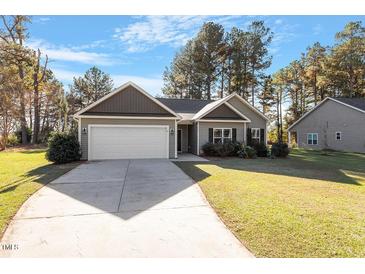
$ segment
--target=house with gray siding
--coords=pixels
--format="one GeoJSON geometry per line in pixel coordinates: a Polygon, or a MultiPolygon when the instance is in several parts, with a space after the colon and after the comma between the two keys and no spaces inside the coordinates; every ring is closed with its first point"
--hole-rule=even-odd
{"type": "Polygon", "coordinates": [[[288,136],[291,140],[291,136],[295,135],[297,145],[302,148],[319,149],[330,149],[342,151],[356,152],[365,153],[365,98],[334,98],[328,97],[322,101],[310,111],[304,115],[297,121],[288,128],[288,136]]]}
{"type": "Polygon", "coordinates": [[[82,159],[88,160],[148,158],[177,158],[180,153],[192,153],[198,155],[202,154],[202,146],[208,142],[219,143],[235,141],[247,144],[267,142],[267,118],[259,111],[238,95],[234,93],[218,100],[205,100],[162,98],[156,98],[132,82],[128,82],[104,97],[75,114],[74,119],[78,121],[78,131],[82,152],[82,159]]]}

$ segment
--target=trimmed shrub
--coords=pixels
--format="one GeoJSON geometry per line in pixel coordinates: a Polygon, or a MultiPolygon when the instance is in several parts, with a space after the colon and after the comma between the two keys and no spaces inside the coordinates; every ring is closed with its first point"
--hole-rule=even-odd
{"type": "Polygon", "coordinates": [[[260,157],[267,157],[268,155],[268,149],[266,145],[262,143],[258,143],[253,146],[256,151],[257,156],[260,157]]]}
{"type": "Polygon", "coordinates": [[[290,151],[287,143],[274,143],[271,148],[271,156],[274,157],[287,157],[290,151]]]}
{"type": "Polygon", "coordinates": [[[240,158],[249,159],[256,158],[256,150],[253,148],[249,146],[242,145],[240,149],[237,153],[240,158]]]}
{"type": "Polygon", "coordinates": [[[46,154],[46,158],[50,161],[57,163],[55,164],[60,164],[80,160],[81,155],[80,150],[80,146],[76,136],[72,134],[61,132],[53,132],[48,140],[48,149],[46,154]]]}
{"type": "Polygon", "coordinates": [[[18,135],[12,134],[11,134],[7,137],[6,144],[8,146],[15,146],[19,144],[19,140],[17,136],[18,135]]]}
{"type": "Polygon", "coordinates": [[[239,149],[241,145],[237,142],[227,142],[229,143],[220,144],[210,143],[206,143],[202,148],[204,155],[209,156],[227,157],[228,156],[236,156],[239,149]]]}

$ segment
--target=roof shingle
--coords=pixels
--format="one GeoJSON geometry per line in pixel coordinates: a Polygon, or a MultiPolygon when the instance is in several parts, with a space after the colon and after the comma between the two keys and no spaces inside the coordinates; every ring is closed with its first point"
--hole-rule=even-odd
{"type": "Polygon", "coordinates": [[[365,111],[365,98],[332,98],[334,99],[341,102],[357,108],[361,110],[365,111]]]}
{"type": "Polygon", "coordinates": [[[178,113],[195,113],[199,112],[202,108],[209,104],[210,103],[215,101],[213,100],[193,99],[187,99],[167,98],[155,98],[172,110],[178,113]]]}

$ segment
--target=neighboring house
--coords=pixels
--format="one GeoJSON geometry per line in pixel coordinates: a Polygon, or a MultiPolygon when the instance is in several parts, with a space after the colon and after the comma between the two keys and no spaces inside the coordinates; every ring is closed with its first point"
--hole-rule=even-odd
{"type": "Polygon", "coordinates": [[[322,101],[310,111],[304,115],[292,125],[288,129],[289,136],[294,132],[296,136],[296,142],[299,147],[315,149],[323,149],[325,148],[344,151],[357,152],[365,153],[365,98],[332,98],[328,97],[322,101]]]}
{"type": "Polygon", "coordinates": [[[78,120],[79,128],[79,139],[82,151],[82,159],[94,160],[103,159],[154,158],[177,158],[179,152],[189,152],[199,155],[204,144],[208,142],[216,142],[237,141],[246,143],[259,142],[266,143],[266,130],[267,118],[259,111],[235,93],[217,101],[204,100],[155,98],[132,82],[128,82],[89,106],[76,113],[74,118],[78,120]]]}

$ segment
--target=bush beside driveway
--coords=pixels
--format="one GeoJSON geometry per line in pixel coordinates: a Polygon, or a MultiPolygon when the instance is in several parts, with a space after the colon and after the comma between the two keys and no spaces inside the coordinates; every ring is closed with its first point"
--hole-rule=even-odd
{"type": "Polygon", "coordinates": [[[365,257],[365,154],[300,150],[294,150],[288,159],[263,159],[243,160],[234,158],[211,161],[207,163],[185,162],[175,163],[198,182],[210,203],[233,233],[258,257],[365,257]]]}
{"type": "Polygon", "coordinates": [[[15,149],[12,150],[0,152],[0,239],[7,225],[23,203],[35,192],[44,185],[62,175],[77,166],[79,163],[73,163],[61,165],[55,165],[45,159],[45,149],[15,149]]]}

